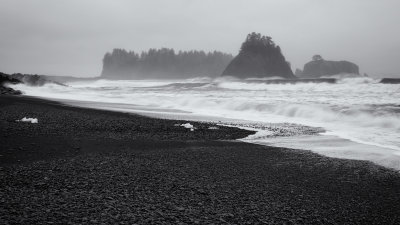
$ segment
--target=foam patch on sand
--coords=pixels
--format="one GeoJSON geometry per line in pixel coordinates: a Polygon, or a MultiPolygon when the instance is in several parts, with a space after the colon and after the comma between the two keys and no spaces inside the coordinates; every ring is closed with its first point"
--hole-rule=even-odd
{"type": "Polygon", "coordinates": [[[36,118],[29,118],[25,117],[20,120],[15,120],[18,122],[23,122],[34,123],[38,123],[38,119],[36,118]]]}
{"type": "Polygon", "coordinates": [[[182,126],[188,129],[190,129],[190,131],[194,131],[194,126],[193,125],[189,123],[187,123],[179,125],[182,126]]]}

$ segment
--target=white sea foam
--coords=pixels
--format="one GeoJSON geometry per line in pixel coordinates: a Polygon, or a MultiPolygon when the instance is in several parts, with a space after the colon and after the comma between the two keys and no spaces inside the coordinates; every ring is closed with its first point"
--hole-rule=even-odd
{"type": "Polygon", "coordinates": [[[25,117],[20,120],[17,120],[17,122],[23,122],[34,123],[38,123],[38,119],[36,118],[29,118],[25,117]]]}
{"type": "Polygon", "coordinates": [[[187,123],[179,125],[185,128],[190,129],[190,131],[194,131],[194,126],[193,125],[189,123],[187,123]]]}
{"type": "Polygon", "coordinates": [[[20,84],[15,86],[27,95],[63,99],[117,104],[118,110],[131,111],[133,106],[148,110],[172,112],[182,110],[197,115],[220,117],[263,123],[294,123],[323,128],[328,134],[356,142],[400,152],[400,84],[381,84],[378,80],[366,77],[352,78],[345,77],[338,80],[335,84],[327,83],[270,84],[262,81],[246,80],[239,80],[235,78],[220,78],[213,80],[207,77],[187,80],[165,81],[150,81],[142,80],[116,81],[100,80],[93,82],[79,82],[69,83],[67,87],[52,84],[48,84],[41,87],[31,87],[20,84]]]}

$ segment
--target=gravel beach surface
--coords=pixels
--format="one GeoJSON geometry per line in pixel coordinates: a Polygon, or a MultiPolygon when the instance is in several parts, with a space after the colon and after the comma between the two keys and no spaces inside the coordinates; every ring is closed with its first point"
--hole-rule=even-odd
{"type": "Polygon", "coordinates": [[[235,139],[246,137],[254,132],[228,127],[220,127],[213,124],[190,122],[195,128],[193,132],[181,125],[188,121],[164,120],[129,114],[65,106],[59,103],[33,98],[13,96],[0,96],[0,224],[400,224],[400,176],[398,172],[363,161],[336,159],[325,157],[306,151],[255,145],[236,141],[235,139]],[[16,122],[24,117],[37,118],[39,123],[16,122]]]}

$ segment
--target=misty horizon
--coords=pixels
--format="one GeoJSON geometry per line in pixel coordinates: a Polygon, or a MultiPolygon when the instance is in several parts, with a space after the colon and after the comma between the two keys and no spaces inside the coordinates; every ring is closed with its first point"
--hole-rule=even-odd
{"type": "Polygon", "coordinates": [[[378,1],[350,1],[320,2],[311,0],[297,1],[292,0],[280,1],[241,1],[187,1],[177,0],[165,2],[156,0],[143,2],[137,1],[79,1],[57,2],[46,0],[27,2],[0,0],[2,7],[0,11],[0,28],[2,35],[0,39],[0,71],[7,73],[19,73],[76,76],[87,77],[100,76],[102,68],[102,59],[105,53],[115,48],[120,48],[139,52],[154,48],[172,48],[178,51],[198,50],[207,52],[216,50],[236,56],[246,35],[251,32],[258,32],[272,37],[281,48],[284,55],[291,64],[291,70],[301,69],[316,53],[328,60],[348,60],[359,65],[361,74],[366,73],[371,76],[382,77],[400,77],[400,66],[397,62],[400,55],[400,33],[395,31],[399,17],[397,12],[400,2],[392,0],[378,1]]]}

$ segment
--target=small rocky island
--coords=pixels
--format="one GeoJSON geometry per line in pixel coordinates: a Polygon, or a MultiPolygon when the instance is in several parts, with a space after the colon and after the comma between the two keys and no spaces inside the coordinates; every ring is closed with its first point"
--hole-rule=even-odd
{"type": "Polygon", "coordinates": [[[255,78],[278,77],[291,79],[295,78],[289,64],[285,59],[281,51],[280,47],[273,42],[271,37],[261,35],[261,34],[253,32],[247,36],[246,40],[242,45],[239,53],[230,63],[222,73],[223,76],[232,76],[242,78],[255,78]]]}
{"type": "Polygon", "coordinates": [[[0,95],[18,95],[22,94],[22,92],[18,90],[13,90],[15,89],[6,86],[6,84],[16,84],[21,83],[21,81],[15,78],[11,77],[7,74],[0,72],[0,95]]]}
{"type": "MultiPolygon", "coordinates": [[[[301,77],[306,78],[318,78],[322,76],[330,76],[340,74],[350,74],[359,75],[359,67],[355,64],[351,62],[345,61],[331,61],[325,60],[319,55],[315,55],[312,57],[312,61],[309,62],[304,65],[304,69],[301,73],[301,77]]],[[[298,71],[296,71],[296,76],[298,73],[298,71]]]]}

